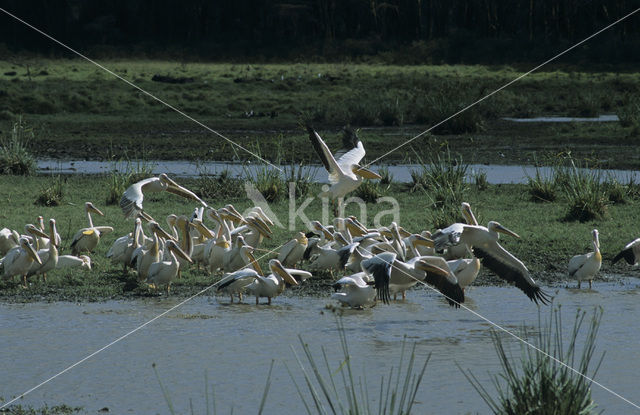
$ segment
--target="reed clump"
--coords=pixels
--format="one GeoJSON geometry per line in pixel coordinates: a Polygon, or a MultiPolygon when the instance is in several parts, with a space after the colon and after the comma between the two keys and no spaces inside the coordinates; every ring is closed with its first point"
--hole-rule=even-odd
{"type": "Polygon", "coordinates": [[[0,138],[0,174],[29,176],[35,174],[37,168],[36,161],[29,148],[35,137],[34,129],[19,117],[13,125],[8,137],[4,137],[0,138]]]}
{"type": "Polygon", "coordinates": [[[493,397],[483,384],[468,370],[461,370],[494,414],[505,415],[529,414],[534,415],[557,415],[594,414],[597,407],[591,396],[591,385],[604,356],[598,361],[595,368],[591,370],[596,343],[596,339],[602,315],[602,308],[595,309],[590,319],[586,319],[587,312],[581,310],[577,312],[568,341],[564,340],[560,307],[550,310],[548,319],[544,321],[539,317],[537,334],[523,327],[523,338],[532,338],[531,342],[538,350],[521,343],[521,354],[519,358],[508,352],[505,342],[499,332],[492,330],[492,340],[502,368],[502,373],[493,376],[493,383],[496,389],[497,397],[493,397]],[[588,325],[585,336],[581,335],[585,321],[588,325]]]}

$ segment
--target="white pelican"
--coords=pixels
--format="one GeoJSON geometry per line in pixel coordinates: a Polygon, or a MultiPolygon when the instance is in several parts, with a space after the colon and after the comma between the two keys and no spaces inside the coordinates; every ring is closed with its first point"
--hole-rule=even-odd
{"type": "Polygon", "coordinates": [[[46,283],[46,273],[57,267],[59,257],[58,249],[58,245],[56,242],[56,223],[55,219],[50,219],[49,223],[50,227],[50,231],[49,238],[47,238],[48,243],[48,247],[37,251],[42,263],[40,264],[34,261],[31,266],[27,275],[27,277],[39,274],[43,275],[43,279],[46,283]]]}
{"type": "Polygon", "coordinates": [[[282,246],[278,255],[278,260],[286,267],[292,267],[296,265],[302,258],[304,253],[307,248],[308,244],[308,240],[304,233],[298,232],[294,238],[282,246]]]}
{"type": "Polygon", "coordinates": [[[127,267],[131,267],[132,260],[134,251],[140,246],[141,220],[139,216],[135,221],[133,233],[116,239],[110,248],[106,255],[106,257],[111,259],[111,261],[114,265],[121,264],[123,265],[123,272],[126,273],[127,267]]]}
{"type": "MultiPolygon", "coordinates": [[[[239,248],[239,256],[241,256],[245,262],[245,264],[249,264],[252,268],[246,267],[227,274],[216,284],[217,290],[229,294],[231,298],[231,303],[233,303],[233,295],[237,294],[239,298],[239,301],[242,301],[242,294],[246,287],[253,282],[257,277],[262,275],[262,271],[257,262],[250,251],[251,248],[243,243],[239,248]]],[[[238,238],[241,240],[242,236],[238,238]]]]}
{"type": "Polygon", "coordinates": [[[166,244],[167,254],[169,257],[170,261],[161,261],[153,263],[149,266],[148,275],[146,282],[157,290],[158,286],[165,285],[167,294],[169,294],[171,282],[177,276],[179,267],[180,266],[176,258],[176,255],[190,262],[190,258],[178,246],[175,242],[170,240],[166,244]]]}
{"type": "Polygon", "coordinates": [[[76,256],[70,255],[60,255],[57,262],[56,269],[68,268],[73,267],[79,267],[84,268],[91,269],[91,261],[89,256],[85,255],[76,256]]]}
{"type": "Polygon", "coordinates": [[[589,253],[572,257],[569,262],[568,268],[569,276],[574,277],[578,280],[578,287],[580,289],[581,281],[588,280],[590,290],[592,286],[592,281],[600,269],[601,268],[602,258],[600,251],[599,236],[597,229],[593,229],[592,234],[594,252],[589,253]]]}
{"type": "Polygon", "coordinates": [[[346,265],[348,262],[351,255],[359,244],[355,243],[352,243],[337,249],[322,247],[316,245],[314,249],[318,254],[314,261],[310,264],[309,268],[313,270],[344,270],[346,265]]]}
{"type": "Polygon", "coordinates": [[[340,199],[350,192],[356,189],[362,182],[363,178],[374,179],[381,179],[380,175],[358,164],[365,155],[365,150],[361,142],[354,131],[349,128],[345,128],[343,139],[343,148],[336,153],[335,157],[322,139],[312,127],[308,126],[307,128],[310,140],[315,150],[329,174],[329,181],[331,185],[328,191],[320,194],[321,197],[327,197],[338,200],[338,204],[334,210],[334,214],[337,216],[340,210],[340,199]]]}
{"type": "Polygon", "coordinates": [[[624,258],[626,262],[630,265],[637,265],[640,260],[640,238],[638,238],[629,243],[624,247],[622,251],[617,254],[612,261],[612,265],[624,258]]]}
{"type": "Polygon", "coordinates": [[[19,245],[19,240],[20,236],[18,232],[7,228],[0,229],[0,257],[4,256],[9,250],[19,245]]]}
{"type": "Polygon", "coordinates": [[[108,226],[94,226],[92,221],[91,212],[95,213],[101,216],[105,215],[90,202],[86,202],[85,207],[88,223],[88,227],[80,229],[74,236],[71,243],[72,254],[77,255],[83,252],[93,252],[99,242],[102,233],[108,233],[113,231],[113,228],[108,226]]]}
{"type": "Polygon", "coordinates": [[[352,275],[343,277],[337,281],[332,285],[336,292],[332,294],[331,299],[334,299],[353,308],[362,308],[366,306],[371,306],[375,304],[376,290],[373,285],[373,280],[370,280],[365,272],[360,272],[352,275]]]}
{"type": "Polygon", "coordinates": [[[147,280],[149,267],[154,263],[161,261],[163,258],[164,241],[171,240],[171,236],[161,229],[156,221],[150,221],[149,226],[153,235],[153,242],[149,248],[141,247],[134,252],[135,262],[139,280],[147,280]]]}
{"type": "Polygon", "coordinates": [[[523,263],[507,251],[498,243],[499,237],[499,232],[519,238],[519,236],[496,222],[490,221],[487,227],[457,223],[450,226],[433,234],[432,238],[437,252],[441,252],[450,246],[460,244],[465,244],[472,247],[474,255],[483,261],[481,263],[501,278],[516,285],[520,289],[533,301],[537,304],[539,300],[543,304],[549,303],[549,297],[536,283],[523,263]]]}
{"type": "Polygon", "coordinates": [[[223,256],[223,262],[222,267],[225,272],[232,272],[240,269],[244,267],[249,263],[248,257],[244,254],[249,252],[252,247],[250,247],[245,243],[244,239],[240,234],[237,238],[234,246],[229,249],[224,251],[223,256]],[[243,251],[243,247],[249,248],[243,251]]]}
{"type": "Polygon", "coordinates": [[[464,292],[465,287],[473,283],[477,277],[481,267],[480,260],[474,256],[471,258],[464,258],[447,261],[447,264],[458,280],[458,281],[464,292]]]}
{"type": "Polygon", "coordinates": [[[297,281],[277,259],[271,259],[269,262],[269,267],[271,272],[272,273],[265,277],[261,276],[256,276],[254,281],[246,287],[247,293],[256,297],[256,306],[259,302],[259,297],[268,297],[268,305],[272,304],[270,299],[274,298],[283,292],[287,283],[294,286],[299,285],[297,281]]]}
{"type": "Polygon", "coordinates": [[[448,270],[432,264],[426,260],[419,258],[406,263],[396,259],[397,255],[391,252],[384,252],[363,261],[361,265],[363,270],[374,278],[377,297],[385,303],[389,302],[391,293],[402,292],[404,297],[404,291],[419,282],[423,281],[433,286],[443,294],[451,306],[459,307],[464,300],[464,294],[455,277],[448,270]]]}
{"type": "Polygon", "coordinates": [[[27,274],[31,266],[34,261],[41,265],[42,262],[37,253],[24,236],[19,239],[19,245],[10,250],[4,258],[3,257],[2,263],[4,270],[4,278],[11,278],[15,276],[21,276],[23,281],[23,286],[27,288],[27,274]]]}
{"type": "Polygon", "coordinates": [[[178,184],[163,173],[159,176],[145,179],[131,185],[124,193],[120,201],[120,205],[126,218],[136,217],[140,214],[149,220],[153,220],[150,216],[143,211],[143,201],[145,192],[157,192],[166,191],[196,201],[206,208],[207,204],[194,193],[178,184]]]}

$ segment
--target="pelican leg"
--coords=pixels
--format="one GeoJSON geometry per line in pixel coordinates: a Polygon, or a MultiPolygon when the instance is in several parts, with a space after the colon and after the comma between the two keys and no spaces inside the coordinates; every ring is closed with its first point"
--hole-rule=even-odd
{"type": "Polygon", "coordinates": [[[28,288],[27,281],[27,276],[25,273],[23,276],[23,288],[28,288]]]}
{"type": "Polygon", "coordinates": [[[231,299],[230,303],[233,303],[233,294],[230,294],[230,299],[231,299]]]}
{"type": "Polygon", "coordinates": [[[582,281],[578,280],[578,289],[582,288],[581,287],[581,282],[582,281]]]}
{"type": "Polygon", "coordinates": [[[271,297],[268,297],[268,305],[271,305],[271,297]]]}
{"type": "Polygon", "coordinates": [[[395,302],[397,299],[397,293],[395,293],[393,299],[395,302]]]}
{"type": "Polygon", "coordinates": [[[239,297],[239,302],[242,302],[243,298],[242,293],[241,291],[238,295],[239,297]]]}
{"type": "Polygon", "coordinates": [[[260,304],[259,303],[259,298],[260,297],[256,296],[256,305],[260,304]]]}
{"type": "Polygon", "coordinates": [[[406,292],[404,291],[402,291],[402,300],[405,301],[406,299],[406,292]]]}
{"type": "Polygon", "coordinates": [[[589,283],[589,289],[592,289],[592,281],[590,278],[589,283]]]}

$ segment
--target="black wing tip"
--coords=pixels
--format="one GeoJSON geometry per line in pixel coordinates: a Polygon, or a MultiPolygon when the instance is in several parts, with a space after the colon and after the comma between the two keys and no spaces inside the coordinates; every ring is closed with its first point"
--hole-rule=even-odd
{"type": "Polygon", "coordinates": [[[531,292],[527,292],[527,294],[534,303],[538,305],[549,305],[552,299],[550,295],[539,287],[537,285],[531,292]]]}
{"type": "Polygon", "coordinates": [[[624,258],[626,262],[630,265],[634,265],[636,261],[636,259],[632,248],[628,248],[623,250],[614,257],[612,261],[612,265],[619,261],[619,260],[624,258]]]}

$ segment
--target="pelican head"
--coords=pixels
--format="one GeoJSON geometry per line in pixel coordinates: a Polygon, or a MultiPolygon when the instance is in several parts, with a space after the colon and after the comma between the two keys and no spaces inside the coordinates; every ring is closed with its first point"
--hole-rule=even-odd
{"type": "Polygon", "coordinates": [[[263,272],[257,261],[251,252],[253,248],[245,244],[240,247],[240,254],[243,259],[246,263],[250,264],[259,275],[263,275],[263,272]]]}
{"type": "Polygon", "coordinates": [[[188,262],[192,264],[193,262],[189,255],[188,255],[173,241],[171,240],[166,243],[166,248],[172,252],[176,255],[182,258],[188,262]]]}
{"type": "Polygon", "coordinates": [[[219,223],[223,220],[222,219],[220,216],[220,215],[216,209],[209,207],[208,207],[206,211],[207,216],[212,220],[219,223]]]}
{"type": "Polygon", "coordinates": [[[174,240],[175,242],[175,239],[160,227],[158,223],[154,221],[150,221],[148,225],[152,233],[165,240],[174,240]]]}
{"type": "Polygon", "coordinates": [[[279,260],[275,259],[271,259],[269,262],[269,266],[270,270],[274,275],[278,275],[287,283],[294,286],[298,285],[297,281],[293,277],[284,267],[279,260]]]}
{"type": "Polygon", "coordinates": [[[597,229],[593,229],[592,232],[592,236],[595,248],[598,249],[600,248],[599,237],[599,233],[597,229]]]}
{"type": "Polygon", "coordinates": [[[499,223],[494,221],[490,221],[488,225],[488,229],[491,231],[498,232],[512,236],[517,238],[521,238],[516,233],[506,228],[499,223]]]}
{"type": "Polygon", "coordinates": [[[103,213],[98,209],[90,202],[86,202],[85,205],[85,210],[89,213],[95,213],[101,216],[104,216],[104,213],[103,213]]]}
{"type": "Polygon", "coordinates": [[[82,261],[82,265],[80,266],[84,267],[89,268],[87,269],[91,270],[91,260],[89,256],[85,255],[81,255],[77,258],[80,258],[82,261]]]}
{"type": "Polygon", "coordinates": [[[269,227],[268,224],[258,217],[248,217],[246,223],[255,229],[264,237],[271,238],[272,231],[269,227]]]}
{"type": "Polygon", "coordinates": [[[272,220],[268,217],[262,209],[261,207],[257,206],[256,205],[253,209],[254,213],[255,211],[257,215],[258,216],[266,223],[270,226],[274,226],[274,224],[272,220]]]}
{"type": "Polygon", "coordinates": [[[322,232],[327,240],[333,240],[333,237],[326,227],[323,226],[319,221],[315,220],[311,222],[312,227],[316,230],[322,232]]]}
{"type": "Polygon", "coordinates": [[[412,242],[414,246],[419,245],[424,246],[430,248],[434,248],[434,241],[429,238],[423,236],[418,234],[414,234],[410,236],[412,242]]]}
{"type": "Polygon", "coordinates": [[[234,213],[225,207],[218,210],[219,217],[226,220],[229,220],[235,223],[246,223],[246,220],[238,213],[239,214],[234,213]]]}
{"type": "Polygon", "coordinates": [[[232,204],[227,204],[226,206],[225,204],[225,209],[230,213],[231,219],[232,221],[240,223],[246,223],[246,222],[244,218],[237,210],[232,204]]]}
{"type": "Polygon", "coordinates": [[[41,265],[42,263],[41,259],[40,258],[37,253],[26,238],[22,237],[24,238],[20,238],[20,245],[32,259],[36,262],[41,265]]]}
{"type": "Polygon", "coordinates": [[[25,226],[25,231],[29,234],[35,237],[36,236],[44,238],[49,238],[49,235],[48,235],[39,229],[39,228],[32,224],[28,224],[26,225],[25,226]]]}
{"type": "Polygon", "coordinates": [[[350,218],[345,219],[345,225],[348,231],[354,236],[361,236],[367,233],[369,231],[359,226],[357,222],[350,218]]]}
{"type": "Polygon", "coordinates": [[[191,227],[195,228],[201,235],[208,239],[210,239],[214,238],[214,236],[208,228],[203,224],[202,220],[195,218],[197,219],[193,219],[190,223],[191,227]]]}

